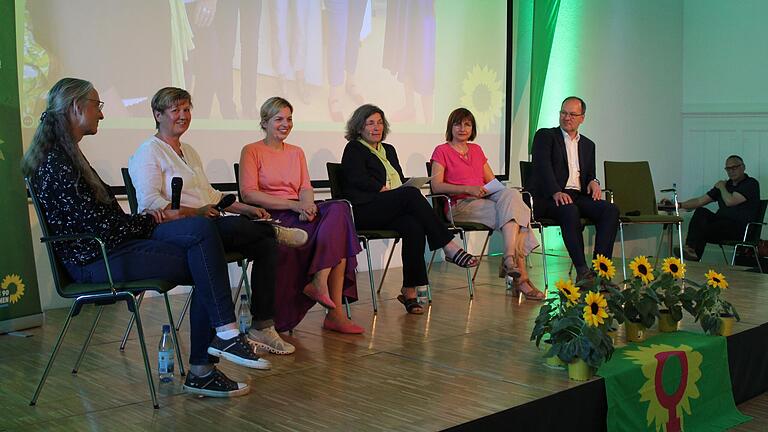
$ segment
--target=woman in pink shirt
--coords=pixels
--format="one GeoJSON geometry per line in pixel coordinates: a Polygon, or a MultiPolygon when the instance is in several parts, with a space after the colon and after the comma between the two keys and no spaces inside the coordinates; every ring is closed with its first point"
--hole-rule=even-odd
{"type": "Polygon", "coordinates": [[[525,256],[539,244],[530,228],[530,210],[523,201],[520,193],[513,189],[506,189],[490,194],[484,186],[495,177],[480,146],[469,142],[476,137],[476,122],[472,113],[464,108],[458,108],[451,113],[448,119],[446,131],[446,143],[437,146],[432,155],[432,192],[451,195],[454,221],[462,221],[480,223],[500,231],[504,239],[503,273],[514,279],[513,288],[532,300],[541,300],[546,296],[532,284],[528,276],[525,263],[525,256]]]}
{"type": "Polygon", "coordinates": [[[291,104],[283,98],[271,97],[261,107],[261,127],[267,133],[264,139],[247,145],[242,149],[240,161],[240,189],[244,202],[269,209],[270,215],[284,226],[302,228],[309,234],[309,240],[304,246],[292,249],[279,246],[275,314],[276,327],[280,330],[293,329],[316,301],[328,309],[323,328],[343,333],[360,334],[365,330],[346,317],[342,303],[344,296],[350,301],[357,300],[355,271],[357,254],[361,251],[348,205],[342,202],[315,203],[305,157],[301,148],[285,142],[293,126],[291,104]]]}

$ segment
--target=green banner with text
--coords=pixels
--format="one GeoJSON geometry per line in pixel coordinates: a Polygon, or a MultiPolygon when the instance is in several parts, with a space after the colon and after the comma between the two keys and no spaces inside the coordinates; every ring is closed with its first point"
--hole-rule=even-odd
{"type": "Polygon", "coordinates": [[[17,47],[14,0],[0,0],[0,204],[0,268],[0,334],[39,325],[42,321],[34,255],[32,247],[28,205],[26,191],[20,169],[20,161],[23,151],[21,134],[18,80],[17,47]]]}
{"type": "Polygon", "coordinates": [[[662,333],[640,344],[631,344],[615,351],[611,359],[597,371],[605,380],[608,408],[607,431],[661,431],[668,432],[691,431],[722,431],[749,420],[736,409],[732,395],[725,338],[679,331],[672,333],[662,333]]]}

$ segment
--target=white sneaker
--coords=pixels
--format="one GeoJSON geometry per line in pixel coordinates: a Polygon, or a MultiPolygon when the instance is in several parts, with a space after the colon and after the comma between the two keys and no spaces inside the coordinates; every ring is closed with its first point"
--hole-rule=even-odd
{"type": "Polygon", "coordinates": [[[282,355],[292,354],[295,350],[295,346],[283,340],[273,326],[260,330],[253,328],[249,329],[247,336],[251,343],[255,345],[257,349],[262,349],[275,354],[282,355]]]}
{"type": "Polygon", "coordinates": [[[277,225],[273,225],[274,229],[275,229],[276,239],[279,244],[289,247],[302,247],[308,240],[308,235],[306,231],[296,228],[290,228],[277,225]]]}

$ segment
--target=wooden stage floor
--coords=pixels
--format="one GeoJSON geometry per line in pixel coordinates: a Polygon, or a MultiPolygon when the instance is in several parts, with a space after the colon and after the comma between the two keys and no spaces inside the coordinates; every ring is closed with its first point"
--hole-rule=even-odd
{"type": "MultiPolygon", "coordinates": [[[[396,297],[401,281],[399,268],[389,273],[380,297],[379,315],[372,315],[367,273],[358,274],[360,299],[352,308],[354,320],[367,328],[363,336],[343,335],[321,330],[323,311],[316,306],[288,339],[298,347],[292,356],[266,356],[274,363],[271,371],[255,371],[223,362],[220,367],[232,378],[249,382],[253,389],[249,396],[232,399],[196,398],[182,392],[180,380],[159,386],[160,410],[152,409],[136,337],[131,339],[124,354],[117,349],[128,315],[123,306],[106,311],[77,377],[69,373],[93,315],[92,305],[75,319],[36,407],[27,406],[67,311],[48,311],[44,327],[29,330],[33,337],[0,336],[0,431],[23,430],[67,431],[76,430],[230,430],[315,431],[321,430],[424,431],[451,427],[579,385],[568,380],[566,372],[541,367],[542,355],[528,338],[540,303],[509,296],[497,274],[499,256],[483,262],[476,280],[474,301],[468,301],[465,273],[456,267],[442,262],[432,270],[434,304],[424,316],[407,315],[396,297]]],[[[726,296],[737,306],[743,321],[735,325],[737,331],[757,326],[768,320],[768,276],[718,266],[732,284],[726,296]]],[[[159,297],[146,300],[141,310],[152,363],[156,363],[156,349],[165,314],[159,297]]],[[[757,418],[735,430],[768,430],[768,395],[764,394],[741,405],[742,412],[757,418]]],[[[568,261],[562,258],[549,258],[551,279],[566,276],[568,261]]],[[[532,255],[532,277],[544,288],[539,255],[532,255]]],[[[703,279],[706,264],[690,264],[687,275],[703,279]]],[[[686,317],[681,328],[700,332],[699,326],[686,317]]],[[[180,333],[183,353],[189,342],[186,323],[180,333]]],[[[180,310],[185,296],[172,296],[175,312],[180,310]]]]}

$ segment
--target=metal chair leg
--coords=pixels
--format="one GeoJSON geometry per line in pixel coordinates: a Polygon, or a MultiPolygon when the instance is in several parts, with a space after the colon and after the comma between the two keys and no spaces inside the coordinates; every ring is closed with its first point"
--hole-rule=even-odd
{"type": "Polygon", "coordinates": [[[433,251],[432,252],[431,257],[428,265],[427,272],[427,276],[429,276],[434,260],[436,256],[437,250],[433,251]]]}
{"type": "MultiPolygon", "coordinates": [[[[472,276],[471,269],[467,266],[466,271],[468,286],[468,290],[470,299],[473,299],[474,295],[473,279],[472,276]]],[[[459,233],[463,243],[463,247],[466,252],[468,245],[467,240],[466,233],[462,228],[459,233]]]]}
{"type": "Polygon", "coordinates": [[[625,249],[624,238],[623,223],[620,222],[619,226],[620,234],[620,241],[622,257],[622,264],[623,280],[627,280],[626,265],[626,260],[625,249]]]}
{"type": "Polygon", "coordinates": [[[163,294],[169,323],[171,327],[171,333],[175,347],[176,355],[179,366],[179,372],[181,376],[185,376],[185,370],[181,352],[177,333],[174,322],[169,299],[167,292],[163,293],[163,294]]]}
{"type": "MultiPolygon", "coordinates": [[[[476,277],[478,272],[485,252],[493,232],[491,230],[487,235],[480,253],[478,261],[478,266],[476,266],[474,272],[473,271],[472,282],[474,283],[476,277]]],[[[527,261],[527,256],[526,259],[527,261]]]]}
{"type": "MultiPolygon", "coordinates": [[[[100,318],[103,311],[103,306],[96,305],[97,312],[88,334],[84,342],[75,364],[72,370],[72,374],[77,374],[81,363],[94,334],[98,323],[100,318]]],[[[130,327],[126,330],[130,331],[130,327]]],[[[133,320],[129,323],[132,324],[133,320]]]]}
{"type": "MultiPolygon", "coordinates": [[[[134,317],[135,316],[131,315],[128,325],[125,331],[120,344],[119,349],[121,352],[125,350],[125,348],[128,338],[133,326],[134,322],[134,317]]],[[[137,306],[138,304],[139,308],[144,298],[145,292],[141,292],[138,296],[137,306]]]]}
{"type": "Polygon", "coordinates": [[[238,283],[237,288],[235,295],[233,299],[233,303],[237,304],[236,303],[240,296],[243,287],[245,287],[246,294],[249,301],[251,297],[251,288],[249,279],[247,274],[249,263],[247,259],[244,259],[238,262],[238,266],[242,269],[241,276],[238,283]]]}
{"type": "Polygon", "coordinates": [[[186,299],[175,327],[176,331],[178,331],[179,330],[181,326],[185,316],[190,306],[193,294],[194,286],[191,286],[191,288],[186,299]]]}
{"type": "Polygon", "coordinates": [[[349,301],[347,297],[345,296],[343,296],[343,301],[344,303],[347,316],[348,319],[351,319],[351,309],[349,301]]]}
{"type": "Polygon", "coordinates": [[[29,404],[31,406],[35,406],[42,389],[46,381],[51,368],[59,351],[65,335],[67,332],[75,311],[79,309],[80,305],[78,300],[75,300],[60,332],[48,362],[35,392],[29,404]]]}
{"type": "Polygon", "coordinates": [[[545,293],[548,293],[548,274],[546,256],[545,237],[543,233],[543,227],[539,225],[539,229],[541,241],[541,252],[543,267],[544,277],[544,281],[545,293]]]}
{"type": "Polygon", "coordinates": [[[140,314],[138,306],[133,295],[129,295],[128,302],[129,309],[133,309],[132,311],[135,317],[137,332],[142,353],[143,360],[147,377],[147,381],[150,391],[154,409],[159,409],[159,406],[153,380],[152,369],[149,362],[140,314]]]}
{"type": "Polygon", "coordinates": [[[369,243],[368,239],[364,237],[360,237],[360,239],[366,252],[368,267],[369,279],[370,287],[372,298],[372,302],[374,313],[375,315],[378,309],[377,296],[374,279],[372,265],[371,255],[369,247],[369,243]]]}
{"type": "Polygon", "coordinates": [[[400,239],[398,238],[399,239],[395,239],[395,243],[393,245],[392,250],[391,250],[386,264],[377,290],[376,291],[377,295],[381,290],[390,264],[396,245],[399,243],[400,239]]]}
{"type": "MultiPolygon", "coordinates": [[[[683,248],[682,235],[682,222],[675,224],[677,225],[679,248],[680,257],[680,261],[684,264],[683,248]]],[[[672,235],[671,231],[670,230],[670,235],[672,235]]]]}

